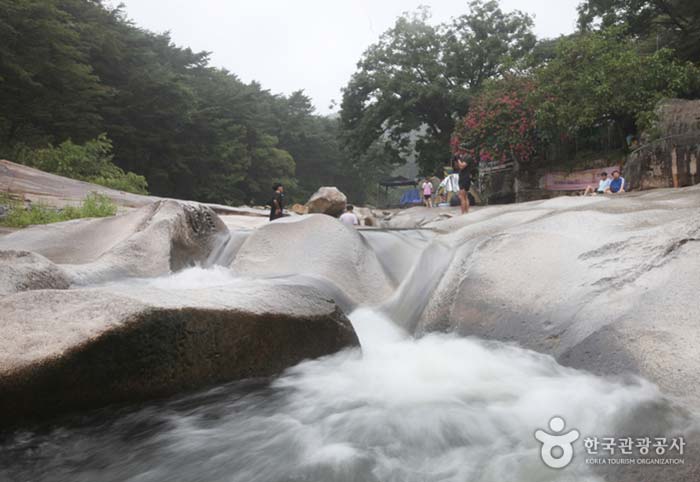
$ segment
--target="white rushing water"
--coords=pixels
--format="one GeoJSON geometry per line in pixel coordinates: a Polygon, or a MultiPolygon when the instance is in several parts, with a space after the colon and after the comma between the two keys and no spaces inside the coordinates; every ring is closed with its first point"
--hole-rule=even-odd
{"type": "Polygon", "coordinates": [[[129,278],[102,284],[97,286],[108,287],[118,287],[122,286],[155,288],[165,290],[176,290],[203,289],[212,287],[245,283],[245,281],[239,277],[235,276],[231,269],[221,266],[215,265],[209,268],[205,268],[198,266],[186,269],[175,273],[153,278],[129,278]]]}
{"type": "MultiPolygon", "coordinates": [[[[634,412],[656,411],[662,399],[654,385],[641,381],[625,384],[560,366],[550,357],[504,344],[437,334],[414,340],[377,312],[359,308],[351,317],[363,347],[297,365],[269,384],[248,382],[224,385],[202,393],[140,407],[107,410],[45,431],[15,433],[3,442],[0,480],[95,482],[134,482],[377,481],[590,481],[599,480],[584,463],[580,453],[564,471],[549,469],[542,463],[534,433],[537,428],[546,429],[549,419],[558,414],[585,436],[614,434],[634,412]]],[[[175,289],[184,280],[191,281],[202,273],[191,271],[155,282],[175,289]]],[[[219,282],[230,280],[226,271],[207,273],[219,282]]]]}

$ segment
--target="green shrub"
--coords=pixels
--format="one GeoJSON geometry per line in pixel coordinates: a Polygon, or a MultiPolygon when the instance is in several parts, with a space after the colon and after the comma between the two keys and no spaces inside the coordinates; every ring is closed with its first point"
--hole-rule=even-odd
{"type": "Polygon", "coordinates": [[[106,217],[115,215],[118,207],[106,196],[96,193],[89,193],[79,206],[75,207],[71,206],[60,209],[55,208],[43,203],[35,203],[28,207],[24,207],[23,203],[5,196],[0,197],[0,205],[6,206],[8,210],[4,218],[0,219],[0,224],[9,227],[23,228],[32,225],[53,223],[82,218],[106,217]]]}
{"type": "Polygon", "coordinates": [[[122,175],[110,177],[95,177],[90,182],[116,190],[146,195],[148,194],[148,185],[144,176],[137,175],[132,172],[127,172],[122,175]]]}
{"type": "Polygon", "coordinates": [[[55,147],[50,145],[46,148],[34,149],[23,148],[18,150],[17,161],[23,164],[48,172],[71,178],[93,183],[119,190],[139,194],[148,194],[147,187],[147,181],[144,177],[131,172],[125,172],[112,162],[112,144],[105,134],[102,134],[95,139],[88,141],[82,145],[75,144],[68,140],[55,147]]]}

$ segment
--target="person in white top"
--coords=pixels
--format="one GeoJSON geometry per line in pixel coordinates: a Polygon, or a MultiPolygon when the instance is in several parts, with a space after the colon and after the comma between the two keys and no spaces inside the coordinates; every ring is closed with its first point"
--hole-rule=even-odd
{"type": "Polygon", "coordinates": [[[583,195],[589,195],[604,194],[608,189],[612,180],[608,176],[607,172],[600,172],[600,178],[599,185],[596,190],[593,185],[588,185],[583,195]]]}
{"type": "Polygon", "coordinates": [[[444,193],[443,202],[449,202],[451,196],[456,194],[459,190],[458,182],[459,180],[459,175],[453,172],[443,179],[440,184],[439,188],[443,189],[444,193]]]}
{"type": "Polygon", "coordinates": [[[346,212],[341,215],[339,219],[341,223],[350,226],[356,226],[360,224],[357,216],[353,213],[354,207],[351,205],[347,205],[346,212]]]}

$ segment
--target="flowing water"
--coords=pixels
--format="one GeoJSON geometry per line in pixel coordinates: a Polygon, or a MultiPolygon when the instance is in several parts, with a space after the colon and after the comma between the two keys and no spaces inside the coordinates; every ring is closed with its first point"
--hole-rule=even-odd
{"type": "MultiPolygon", "coordinates": [[[[565,472],[549,469],[542,463],[534,431],[546,428],[551,417],[559,415],[584,435],[606,435],[639,426],[639,420],[654,420],[669,425],[665,403],[656,387],[642,380],[611,380],[560,366],[553,358],[505,344],[436,333],[414,340],[380,311],[361,307],[350,315],[363,349],[349,349],[324,358],[301,363],[273,380],[246,380],[159,402],[109,408],[6,434],[0,439],[0,481],[123,482],[195,482],[314,481],[323,482],[500,481],[600,480],[579,455],[565,472]]],[[[217,265],[210,269],[194,268],[168,277],[127,282],[171,290],[242,282],[227,269],[217,265]]],[[[412,287],[402,287],[407,296],[416,296],[412,287]]]]}
{"type": "MultiPolygon", "coordinates": [[[[555,415],[561,415],[583,433],[604,434],[621,425],[633,410],[654,410],[661,398],[655,387],[642,381],[625,385],[559,366],[552,358],[506,345],[444,335],[429,335],[417,340],[406,336],[393,323],[371,310],[361,309],[351,315],[364,349],[353,349],[296,366],[277,379],[234,383],[166,402],[99,411],[89,415],[66,420],[57,426],[10,434],[3,443],[0,480],[85,482],[226,481],[535,481],[556,480],[562,473],[543,466],[533,433],[555,415]]],[[[562,480],[598,480],[583,464],[574,462],[562,480]]]]}

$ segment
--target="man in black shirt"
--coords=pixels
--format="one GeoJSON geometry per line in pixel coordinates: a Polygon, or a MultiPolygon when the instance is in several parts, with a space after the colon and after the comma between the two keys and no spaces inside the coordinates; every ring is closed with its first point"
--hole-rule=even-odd
{"type": "Polygon", "coordinates": [[[284,206],[284,189],[281,183],[275,183],[273,187],[274,194],[271,202],[270,221],[280,218],[284,216],[283,212],[284,206]]]}

